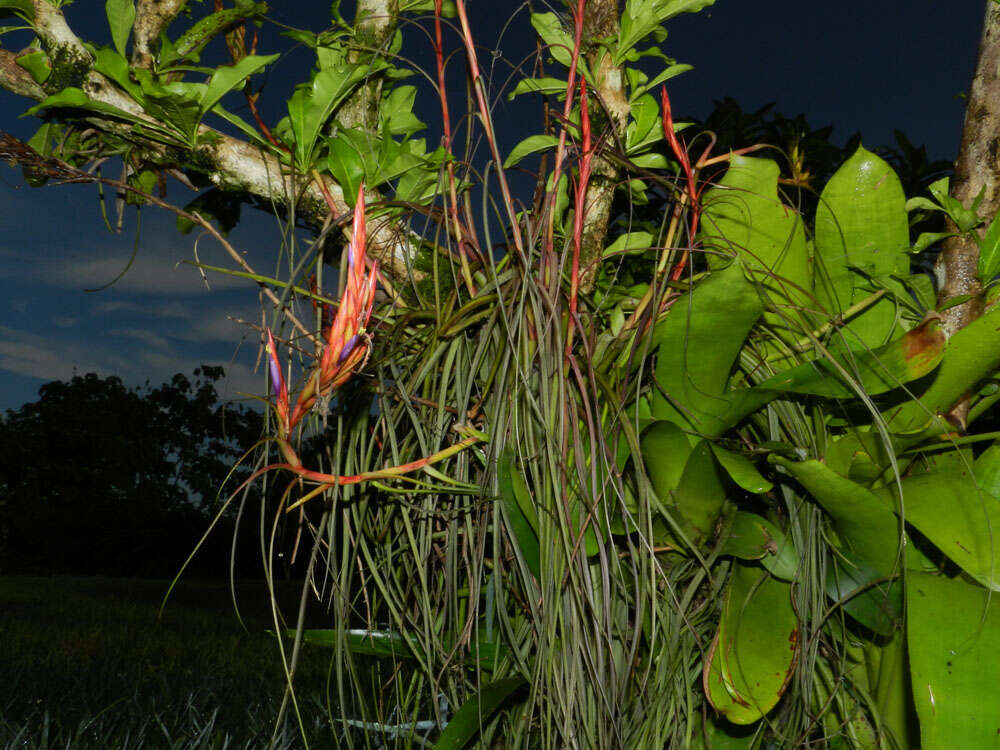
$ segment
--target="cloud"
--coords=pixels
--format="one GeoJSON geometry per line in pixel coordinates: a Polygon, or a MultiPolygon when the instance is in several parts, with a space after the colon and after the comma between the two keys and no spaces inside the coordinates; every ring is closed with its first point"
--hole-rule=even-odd
{"type": "MultiPolygon", "coordinates": [[[[143,243],[130,265],[129,250],[99,246],[86,250],[79,249],[59,255],[45,255],[0,247],[0,278],[9,278],[69,289],[97,289],[109,286],[119,292],[159,296],[204,294],[211,291],[253,287],[246,279],[210,272],[202,273],[194,264],[195,254],[183,253],[175,246],[153,246],[160,243],[143,243]]],[[[233,266],[232,261],[216,252],[203,252],[199,256],[204,263],[225,268],[233,266]]]]}
{"type": "Polygon", "coordinates": [[[253,372],[254,352],[253,347],[239,347],[228,357],[215,354],[200,355],[177,348],[166,338],[142,329],[116,329],[98,341],[37,334],[6,326],[0,326],[0,371],[33,378],[43,381],[59,380],[66,381],[79,374],[93,372],[102,377],[116,375],[129,384],[138,384],[148,380],[155,384],[169,381],[175,373],[189,374],[202,365],[222,366],[228,375],[216,386],[222,398],[233,399],[242,398],[239,393],[262,394],[266,387],[261,375],[253,372]],[[133,351],[123,352],[124,347],[109,339],[133,338],[142,343],[133,351]]]}
{"type": "Polygon", "coordinates": [[[60,328],[71,328],[75,326],[79,323],[80,318],[76,316],[64,315],[55,315],[51,318],[53,325],[54,325],[60,328]]]}
{"type": "Polygon", "coordinates": [[[34,377],[43,380],[66,380],[72,377],[74,373],[87,372],[109,373],[108,368],[100,366],[100,358],[84,354],[77,345],[65,344],[20,330],[0,325],[0,370],[24,376],[34,377]]]}

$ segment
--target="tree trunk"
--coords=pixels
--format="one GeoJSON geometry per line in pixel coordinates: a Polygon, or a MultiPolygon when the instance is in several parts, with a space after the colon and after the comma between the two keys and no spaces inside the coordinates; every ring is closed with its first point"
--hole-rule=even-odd
{"type": "MultiPolygon", "coordinates": [[[[967,206],[982,192],[983,197],[978,210],[980,215],[990,221],[1000,209],[1000,6],[992,0],[987,0],[982,34],[976,67],[970,88],[962,136],[951,195],[967,206]]],[[[982,286],[977,277],[979,249],[975,239],[965,236],[955,236],[945,241],[935,269],[939,285],[939,304],[958,296],[971,295],[973,299],[943,311],[944,328],[950,335],[979,317],[983,310],[982,286]]],[[[963,399],[948,415],[957,427],[964,428],[968,411],[968,401],[963,399]]],[[[949,221],[949,231],[958,231],[949,221]]]]}

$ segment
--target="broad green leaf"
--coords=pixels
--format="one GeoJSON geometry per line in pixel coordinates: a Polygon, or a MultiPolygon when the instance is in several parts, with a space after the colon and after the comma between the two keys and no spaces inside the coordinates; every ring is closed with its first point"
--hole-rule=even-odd
{"type": "Polygon", "coordinates": [[[28,71],[32,78],[36,83],[41,84],[45,82],[51,74],[52,66],[47,54],[43,51],[39,50],[35,50],[19,54],[15,59],[16,64],[28,71]]]}
{"type": "Polygon", "coordinates": [[[660,26],[671,18],[682,13],[693,13],[713,4],[715,0],[627,0],[619,21],[619,31],[614,62],[619,65],[627,58],[634,47],[648,37],[654,37],[649,41],[662,41],[666,36],[660,26]]]}
{"type": "Polygon", "coordinates": [[[791,585],[778,580],[754,567],[735,564],[727,586],[719,628],[710,648],[703,670],[703,679],[709,701],[727,720],[739,725],[751,724],[767,714],[777,703],[788,684],[798,655],[799,624],[791,603],[791,585]]]}
{"type": "Polygon", "coordinates": [[[447,726],[442,732],[433,746],[434,750],[460,750],[478,736],[483,726],[488,723],[493,714],[517,691],[528,684],[523,677],[509,677],[484,685],[478,692],[467,700],[449,721],[447,726]]]}
{"type": "Polygon", "coordinates": [[[346,200],[349,206],[353,206],[360,187],[365,177],[365,165],[362,157],[351,140],[339,133],[336,137],[325,139],[328,147],[327,164],[328,169],[342,189],[346,200]]]}
{"type": "Polygon", "coordinates": [[[874,395],[884,393],[923,376],[934,370],[942,360],[947,340],[939,316],[931,316],[897,340],[871,351],[865,350],[833,354],[833,360],[821,358],[797,366],[770,378],[759,385],[758,390],[773,390],[832,398],[855,398],[859,394],[846,383],[841,370],[859,383],[867,394],[874,395]]]}
{"type": "Polygon", "coordinates": [[[423,123],[413,114],[413,109],[417,90],[415,86],[396,86],[384,99],[380,106],[381,111],[389,133],[398,136],[408,136],[425,127],[423,123]]]}
{"type": "Polygon", "coordinates": [[[128,60],[120,53],[108,47],[99,47],[94,50],[94,69],[112,80],[132,97],[136,101],[143,105],[145,99],[142,87],[132,76],[148,76],[148,70],[140,73],[133,73],[130,69],[128,60]]]}
{"type": "Polygon", "coordinates": [[[513,451],[508,447],[501,455],[498,466],[498,478],[502,503],[513,540],[517,545],[528,569],[537,579],[541,578],[541,559],[538,536],[538,518],[526,483],[523,476],[515,465],[513,451]]]}
{"type": "Polygon", "coordinates": [[[701,434],[718,434],[720,426],[716,415],[727,412],[730,406],[722,397],[726,392],[731,371],[747,336],[763,310],[757,290],[745,278],[741,262],[736,262],[723,269],[717,270],[674,304],[664,320],[655,327],[654,342],[658,347],[655,375],[657,386],[652,398],[652,415],[658,419],[667,419],[685,428],[689,426],[701,434]]]}
{"type": "Polygon", "coordinates": [[[51,156],[54,142],[57,141],[63,131],[63,127],[57,123],[53,122],[44,122],[35,133],[27,142],[30,147],[43,156],[51,156]]]}
{"type": "MultiPolygon", "coordinates": [[[[671,64],[651,79],[638,86],[632,88],[631,97],[643,94],[647,91],[654,90],[664,82],[685,72],[692,70],[694,66],[687,64],[671,64]]],[[[675,126],[682,124],[675,122],[675,126]]],[[[654,50],[657,48],[650,48],[654,50]]]]}
{"type": "Polygon", "coordinates": [[[654,97],[650,95],[644,95],[634,100],[631,105],[631,119],[626,129],[626,154],[632,154],[663,138],[659,106],[654,97]]]}
{"type": "Polygon", "coordinates": [[[919,235],[910,252],[916,254],[921,253],[936,244],[949,237],[958,236],[952,232],[924,232],[919,235]]]}
{"type": "Polygon", "coordinates": [[[873,567],[881,576],[887,577],[897,572],[897,562],[900,552],[899,522],[891,509],[876,493],[839,475],[825,464],[815,460],[795,462],[771,453],[770,461],[783,467],[796,478],[831,518],[843,548],[873,567]]]}
{"type": "Polygon", "coordinates": [[[215,70],[208,83],[207,87],[202,94],[200,102],[202,116],[213,108],[222,98],[225,94],[234,89],[249,76],[260,71],[267,65],[275,61],[280,56],[276,54],[267,56],[248,55],[233,65],[221,66],[215,70]]]}
{"type": "Polygon", "coordinates": [[[986,492],[995,497],[1000,498],[1000,442],[995,442],[990,446],[975,460],[974,472],[978,485],[986,492]]]}
{"type": "Polygon", "coordinates": [[[912,571],[906,578],[907,620],[907,642],[913,695],[920,726],[921,748],[925,750],[951,750],[955,748],[992,748],[997,746],[1000,723],[1000,702],[996,698],[996,688],[1000,681],[1000,602],[995,595],[961,580],[912,571]]]}
{"type": "Polygon", "coordinates": [[[934,415],[946,413],[964,394],[984,378],[1000,369],[1000,306],[996,306],[984,315],[951,335],[948,341],[946,354],[924,391],[918,394],[918,399],[909,401],[887,413],[886,417],[891,431],[908,437],[901,445],[915,444],[935,433],[950,432],[952,428],[942,429],[934,415]]]}
{"type": "Polygon", "coordinates": [[[181,133],[189,144],[194,142],[201,117],[201,108],[199,102],[206,88],[205,84],[181,82],[180,81],[161,85],[150,78],[142,78],[143,93],[147,112],[162,121],[171,125],[181,133]]]}
{"type": "Polygon", "coordinates": [[[126,53],[126,47],[136,15],[136,8],[133,0],[106,0],[105,7],[113,42],[117,50],[123,57],[126,53]]]}
{"type": "Polygon", "coordinates": [[[1000,212],[989,225],[980,242],[980,250],[978,272],[978,276],[981,282],[985,284],[994,278],[1000,271],[1000,212]]]}
{"type": "Polygon", "coordinates": [[[719,463],[734,482],[743,489],[754,494],[760,494],[768,492],[773,488],[773,484],[763,477],[751,461],[743,455],[723,448],[712,443],[712,449],[719,463]]]}
{"type": "Polygon", "coordinates": [[[629,157],[631,162],[634,166],[644,169],[666,169],[670,166],[667,158],[663,154],[655,152],[650,152],[629,157]]]}
{"type": "Polygon", "coordinates": [[[517,164],[527,156],[534,153],[554,148],[558,143],[558,138],[550,135],[535,135],[528,137],[517,144],[508,156],[504,163],[504,167],[508,168],[517,164]]]}
{"type": "MultiPolygon", "coordinates": [[[[802,219],[793,209],[783,204],[777,192],[779,167],[771,160],[738,156],[733,156],[728,170],[722,180],[705,194],[701,236],[711,268],[716,268],[728,261],[728,256],[738,256],[748,270],[758,279],[772,301],[786,317],[798,318],[797,312],[789,307],[812,309],[808,291],[812,288],[812,267],[802,219]]],[[[780,324],[780,316],[768,315],[770,319],[780,324]]]]}
{"type": "Polygon", "coordinates": [[[827,581],[828,594],[836,601],[848,599],[845,607],[850,614],[875,632],[885,635],[892,633],[898,614],[898,587],[885,582],[899,572],[902,563],[899,523],[891,509],[873,492],[841,476],[817,460],[794,462],[773,454],[768,459],[789,471],[803,486],[830,517],[840,542],[840,547],[827,581]]]}
{"type": "Polygon", "coordinates": [[[541,78],[528,78],[520,80],[512,92],[508,95],[508,99],[512,100],[517,96],[526,93],[540,93],[544,95],[565,94],[567,81],[555,78],[547,77],[541,78]]]}
{"type": "Polygon", "coordinates": [[[34,19],[34,8],[32,0],[0,0],[0,17],[3,17],[5,11],[11,12],[27,22],[32,23],[34,19]]]}
{"type": "Polygon", "coordinates": [[[734,514],[731,522],[725,532],[725,539],[719,550],[719,554],[732,556],[745,560],[757,560],[775,577],[789,582],[794,578],[798,567],[798,556],[791,540],[776,526],[765,518],[749,512],[739,511],[734,514]]]}
{"type": "MultiPolygon", "coordinates": [[[[887,274],[907,274],[909,267],[909,234],[905,195],[901,183],[889,163],[860,146],[831,178],[823,190],[817,210],[815,232],[817,297],[826,305],[831,315],[839,314],[859,302],[870,293],[863,285],[864,277],[856,269],[871,277],[887,274]]],[[[880,345],[889,338],[895,326],[896,311],[892,299],[884,298],[851,320],[848,325],[853,335],[850,342],[872,347],[880,345]]]]}
{"type": "MultiPolygon", "coordinates": [[[[547,51],[557,61],[567,68],[571,66],[572,51],[574,47],[574,40],[572,36],[565,28],[560,18],[554,13],[531,13],[531,23],[542,40],[547,46],[547,51]]],[[[589,83],[593,83],[584,55],[580,54],[577,60],[577,70],[589,83]]]]}
{"type": "Polygon", "coordinates": [[[156,124],[138,117],[116,107],[91,99],[80,89],[73,87],[67,87],[26,111],[26,114],[37,114],[45,109],[62,108],[84,109],[133,124],[139,133],[145,132],[149,137],[168,141],[175,144],[179,142],[177,135],[170,131],[156,124]]]}
{"type": "MultiPolygon", "coordinates": [[[[709,441],[703,440],[695,445],[685,464],[683,473],[673,494],[672,509],[680,516],[678,520],[689,536],[692,542],[698,544],[710,538],[726,504],[727,498],[724,477],[716,460],[709,441]]],[[[670,505],[670,497],[659,497],[663,503],[670,505]]]]}
{"type": "MultiPolygon", "coordinates": [[[[905,520],[931,541],[938,549],[979,583],[995,591],[1000,591],[1000,500],[979,487],[969,468],[953,466],[948,469],[941,469],[905,478],[901,483],[903,496],[902,510],[905,520]]],[[[874,490],[888,508],[896,507],[896,487],[874,490]]]]}
{"type": "Polygon", "coordinates": [[[297,89],[288,102],[289,117],[295,143],[295,155],[298,166],[305,171],[311,167],[315,147],[319,134],[336,107],[341,104],[359,83],[367,76],[374,75],[386,67],[389,63],[377,60],[370,63],[323,69],[316,74],[311,84],[297,89]]]}
{"type": "Polygon", "coordinates": [[[620,236],[606,248],[603,254],[606,257],[632,251],[642,251],[650,249],[653,244],[653,236],[648,232],[640,231],[626,233],[620,236]]]}

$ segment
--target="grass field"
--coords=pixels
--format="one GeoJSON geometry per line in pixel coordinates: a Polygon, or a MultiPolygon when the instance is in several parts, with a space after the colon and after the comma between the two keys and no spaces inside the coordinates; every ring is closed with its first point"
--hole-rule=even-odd
{"type": "MultiPolygon", "coordinates": [[[[182,748],[267,747],[285,684],[275,640],[264,631],[273,627],[264,582],[242,584],[237,593],[247,631],[241,627],[234,613],[228,582],[181,581],[158,622],[158,609],[169,582],[103,578],[48,578],[0,577],[0,748],[182,748]]],[[[327,656],[323,651],[309,650],[296,680],[296,693],[305,706],[306,736],[310,747],[330,747],[336,744],[325,706],[327,656]]],[[[305,746],[296,722],[283,727],[282,747],[305,746]]],[[[278,591],[286,612],[293,612],[299,584],[288,584],[278,591]]],[[[310,615],[314,626],[322,622],[322,611],[310,615]]]]}

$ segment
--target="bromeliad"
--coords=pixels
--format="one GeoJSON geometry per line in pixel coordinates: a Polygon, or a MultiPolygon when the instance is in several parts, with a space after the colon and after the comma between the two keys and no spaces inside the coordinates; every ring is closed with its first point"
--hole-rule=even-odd
{"type": "MultiPolygon", "coordinates": [[[[277,419],[277,441],[285,463],[268,465],[254,473],[248,482],[269,471],[283,469],[293,472],[299,479],[317,486],[286,508],[291,510],[332,486],[355,484],[375,479],[390,479],[425,468],[486,439],[486,435],[466,425],[456,425],[455,429],[465,438],[433,454],[408,463],[349,476],[320,473],[304,467],[290,440],[292,431],[320,398],[324,398],[343,385],[366,361],[371,345],[366,326],[372,313],[378,264],[372,261],[370,269],[366,268],[366,234],[364,188],[362,183],[355,206],[351,239],[347,246],[347,276],[344,293],[331,323],[322,331],[323,346],[316,363],[296,401],[294,408],[290,409],[288,388],[277,355],[277,348],[270,330],[266,330],[269,373],[275,399],[274,408],[277,419]]],[[[327,194],[328,201],[333,209],[332,200],[327,194]]]]}
{"type": "Polygon", "coordinates": [[[377,262],[372,262],[370,270],[366,269],[366,236],[364,188],[361,184],[354,212],[352,236],[347,246],[348,262],[345,290],[333,320],[323,333],[324,344],[316,366],[299,395],[293,410],[289,411],[288,391],[278,363],[276,349],[270,330],[267,331],[268,341],[267,347],[272,384],[275,395],[280,439],[287,440],[292,430],[315,404],[318,398],[325,398],[342,385],[362,366],[370,350],[370,341],[365,329],[372,312],[377,274],[377,262]]]}

